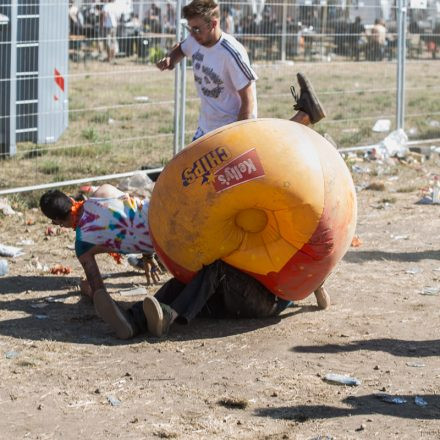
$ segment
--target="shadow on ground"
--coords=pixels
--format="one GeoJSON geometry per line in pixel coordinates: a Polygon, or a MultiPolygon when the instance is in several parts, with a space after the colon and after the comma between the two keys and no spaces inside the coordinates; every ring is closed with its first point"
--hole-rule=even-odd
{"type": "Polygon", "coordinates": [[[440,356],[440,339],[423,341],[410,341],[387,338],[373,339],[369,340],[353,341],[346,344],[331,344],[312,346],[298,346],[291,348],[291,351],[302,353],[331,353],[350,352],[363,350],[370,351],[380,351],[389,353],[396,356],[413,357],[417,357],[440,356]]]}
{"type": "MultiPolygon", "coordinates": [[[[9,294],[22,294],[27,291],[36,292],[47,292],[63,290],[79,285],[80,277],[48,275],[49,276],[18,276],[2,277],[0,287],[0,295],[9,294]]],[[[139,276],[139,272],[127,272],[104,275],[105,281],[115,278],[129,278],[135,276],[139,276]]],[[[133,288],[133,282],[121,283],[115,283],[113,282],[109,285],[113,288],[133,288]]]]}
{"type": "Polygon", "coordinates": [[[417,395],[426,401],[427,406],[417,406],[414,401],[415,395],[404,395],[398,396],[408,401],[403,404],[397,404],[387,403],[382,401],[379,394],[370,394],[363,396],[350,396],[340,402],[350,407],[345,408],[323,405],[301,405],[288,407],[258,408],[254,411],[255,415],[262,417],[268,417],[273,419],[290,420],[294,420],[300,422],[304,422],[308,420],[327,419],[360,415],[370,415],[379,414],[387,416],[412,419],[436,420],[440,418],[440,396],[431,394],[427,395],[417,395]]]}
{"type": "MultiPolygon", "coordinates": [[[[69,299],[78,298],[79,292],[71,288],[78,285],[79,278],[52,276],[19,276],[4,278],[0,287],[0,295],[13,294],[20,295],[12,300],[1,302],[2,310],[19,313],[20,317],[0,320],[0,334],[16,338],[34,340],[49,340],[76,343],[114,345],[128,344],[146,341],[156,343],[162,340],[144,334],[129,341],[121,341],[115,338],[109,327],[96,316],[92,302],[88,298],[82,297],[73,303],[69,299]],[[48,297],[27,297],[26,290],[34,292],[49,292],[48,297]]],[[[238,319],[234,320],[206,319],[196,319],[189,325],[173,325],[166,339],[173,341],[180,341],[211,338],[221,338],[237,334],[242,334],[278,324],[282,320],[297,314],[318,311],[316,307],[306,306],[290,308],[280,316],[262,319],[238,319]]],[[[132,305],[134,301],[117,301],[125,310],[132,305]]],[[[123,284],[107,284],[113,288],[127,286],[123,284]]]]}
{"type": "Polygon", "coordinates": [[[416,262],[427,259],[438,260],[440,259],[440,250],[427,250],[429,251],[413,252],[394,252],[372,251],[348,251],[343,258],[344,261],[351,263],[362,263],[374,260],[380,260],[378,261],[388,260],[406,262],[416,262]]]}

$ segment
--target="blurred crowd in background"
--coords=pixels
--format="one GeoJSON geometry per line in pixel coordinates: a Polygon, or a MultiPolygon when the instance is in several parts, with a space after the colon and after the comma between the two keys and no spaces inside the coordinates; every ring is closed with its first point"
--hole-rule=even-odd
{"type": "MultiPolygon", "coordinates": [[[[384,59],[392,60],[396,56],[397,40],[396,9],[392,4],[386,12],[374,2],[371,7],[343,6],[336,0],[325,2],[314,0],[302,0],[298,3],[288,2],[289,6],[284,8],[282,3],[270,4],[261,1],[259,10],[255,10],[255,2],[221,2],[221,26],[224,31],[233,35],[245,45],[253,61],[281,59],[281,50],[287,59],[299,57],[312,60],[315,55],[329,60],[340,57],[356,60],[380,61],[384,59]]],[[[134,55],[145,61],[151,61],[160,56],[175,42],[176,22],[176,2],[139,2],[130,7],[121,7],[121,0],[105,0],[91,3],[71,2],[69,12],[70,23],[71,49],[77,49],[80,45],[95,48],[94,53],[103,61],[117,57],[129,57],[134,55]]],[[[440,0],[431,0],[433,7],[426,9],[408,9],[407,38],[408,58],[437,58],[440,45],[440,0]]]]}

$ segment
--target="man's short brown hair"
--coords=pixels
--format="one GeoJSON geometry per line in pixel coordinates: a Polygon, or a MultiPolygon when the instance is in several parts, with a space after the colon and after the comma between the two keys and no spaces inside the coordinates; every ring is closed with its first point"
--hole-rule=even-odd
{"type": "Polygon", "coordinates": [[[208,22],[213,18],[219,18],[219,7],[217,3],[213,0],[193,0],[191,3],[183,7],[182,12],[184,18],[188,20],[199,17],[203,19],[208,22]]]}

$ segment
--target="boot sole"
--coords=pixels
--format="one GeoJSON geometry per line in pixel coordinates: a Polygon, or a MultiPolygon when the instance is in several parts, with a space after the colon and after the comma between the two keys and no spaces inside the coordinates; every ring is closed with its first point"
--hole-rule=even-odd
{"type": "Polygon", "coordinates": [[[143,305],[143,309],[147,322],[148,329],[150,333],[154,336],[158,337],[162,336],[163,332],[163,312],[159,302],[155,298],[151,296],[147,296],[144,300],[143,305]]]}
{"type": "Polygon", "coordinates": [[[112,299],[108,293],[104,291],[99,290],[95,292],[93,299],[96,313],[108,324],[109,324],[116,333],[117,337],[121,339],[128,339],[133,337],[134,332],[132,326],[117,305],[112,299]]]}

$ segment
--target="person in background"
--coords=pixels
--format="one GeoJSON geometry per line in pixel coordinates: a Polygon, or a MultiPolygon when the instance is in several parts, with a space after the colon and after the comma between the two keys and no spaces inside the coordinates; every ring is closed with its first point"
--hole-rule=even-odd
{"type": "Polygon", "coordinates": [[[167,2],[166,6],[166,10],[164,16],[164,24],[163,29],[164,33],[175,33],[176,29],[176,19],[175,8],[173,4],[167,2]]]}
{"type": "Polygon", "coordinates": [[[72,35],[82,35],[83,31],[84,21],[84,17],[82,13],[77,6],[73,2],[69,2],[69,33],[72,35]]]}
{"type": "Polygon", "coordinates": [[[110,0],[103,5],[101,13],[101,27],[103,30],[103,35],[105,39],[105,44],[107,55],[107,62],[113,62],[118,51],[117,32],[118,20],[118,16],[115,1],[110,0]]]}
{"type": "Polygon", "coordinates": [[[440,23],[437,23],[434,28],[433,30],[426,38],[428,52],[432,53],[431,54],[432,59],[436,59],[437,57],[437,53],[438,49],[440,46],[440,23]]]}
{"type": "Polygon", "coordinates": [[[144,22],[147,31],[154,33],[160,33],[162,29],[162,20],[161,9],[154,3],[152,3],[151,6],[147,12],[144,22]]]}
{"type": "Polygon", "coordinates": [[[365,43],[364,39],[365,37],[365,31],[366,33],[365,27],[362,23],[361,17],[357,16],[354,22],[349,25],[349,29],[350,37],[349,41],[350,47],[350,53],[351,57],[358,61],[360,60],[360,54],[365,43]]]}
{"type": "Polygon", "coordinates": [[[233,35],[235,27],[234,26],[234,22],[233,17],[230,11],[229,7],[223,7],[221,11],[220,27],[225,32],[230,35],[233,35]]]}
{"type": "Polygon", "coordinates": [[[373,58],[376,61],[382,61],[384,56],[386,43],[387,39],[386,40],[387,33],[385,25],[383,19],[376,19],[373,27],[371,31],[373,58]]]}

